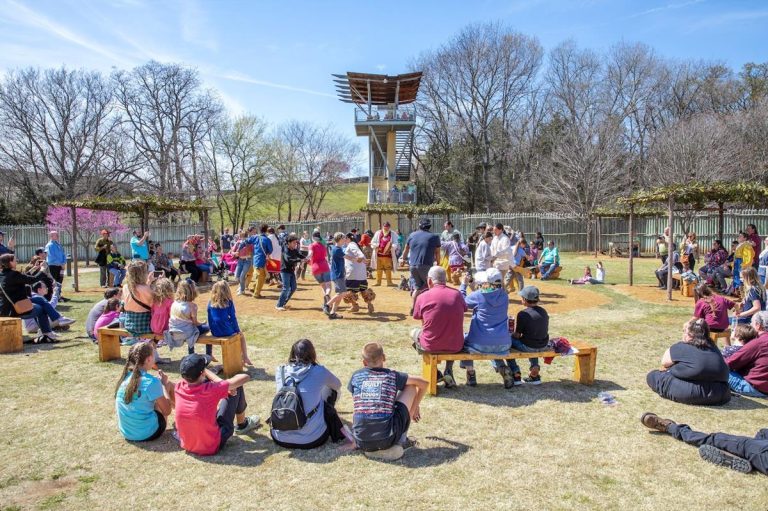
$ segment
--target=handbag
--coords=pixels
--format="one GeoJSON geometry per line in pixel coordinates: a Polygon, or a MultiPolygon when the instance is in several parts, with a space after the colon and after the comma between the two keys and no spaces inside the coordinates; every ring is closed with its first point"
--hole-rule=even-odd
{"type": "Polygon", "coordinates": [[[14,303],[7,294],[2,286],[0,286],[0,289],[8,302],[12,304],[14,310],[20,317],[30,312],[34,309],[33,304],[29,298],[25,298],[20,300],[14,303]]]}
{"type": "Polygon", "coordinates": [[[260,239],[259,243],[262,251],[266,257],[266,271],[269,273],[276,273],[280,272],[281,265],[281,261],[270,257],[266,252],[263,245],[263,240],[260,239]]]}

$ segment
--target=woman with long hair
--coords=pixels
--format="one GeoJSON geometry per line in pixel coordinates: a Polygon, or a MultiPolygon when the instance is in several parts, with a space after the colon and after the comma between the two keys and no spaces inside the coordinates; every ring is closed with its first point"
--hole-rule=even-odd
{"type": "Polygon", "coordinates": [[[159,438],[166,429],[167,418],[173,408],[173,384],[162,371],[158,371],[159,378],[148,373],[154,364],[153,347],[150,342],[140,342],[131,347],[122,373],[117,383],[115,391],[115,404],[119,430],[128,441],[149,441],[159,438]]]}
{"type": "Polygon", "coordinates": [[[766,289],[759,280],[757,272],[753,267],[749,266],[742,269],[740,275],[743,286],[743,291],[741,305],[741,309],[734,314],[736,324],[749,324],[754,314],[761,311],[766,310],[766,304],[768,300],[766,289]]]}
{"type": "Polygon", "coordinates": [[[648,372],[647,379],[648,386],[663,398],[686,404],[697,405],[721,405],[730,401],[731,394],[728,382],[729,378],[729,369],[716,345],[709,339],[709,328],[704,318],[690,319],[684,326],[682,340],[672,345],[664,354],[661,361],[662,369],[648,372]]]}
{"type": "Polygon", "coordinates": [[[315,348],[309,339],[301,339],[292,345],[287,364],[279,366],[276,371],[276,387],[278,391],[287,384],[295,384],[302,401],[307,420],[304,426],[297,430],[283,431],[272,428],[270,434],[275,443],[285,448],[309,449],[321,446],[329,439],[335,443],[346,439],[344,427],[334,407],[341,387],[341,381],[322,365],[318,364],[315,348]]]}
{"type": "Polygon", "coordinates": [[[211,297],[207,307],[208,325],[213,336],[220,337],[230,337],[234,335],[239,335],[241,346],[243,364],[249,366],[253,365],[247,354],[247,345],[245,337],[239,327],[234,306],[234,301],[228,283],[224,281],[218,281],[213,286],[211,290],[211,297]]]}
{"type": "Polygon", "coordinates": [[[705,282],[698,285],[694,288],[695,307],[692,320],[704,318],[711,332],[724,332],[729,326],[728,310],[734,308],[735,304],[734,302],[712,292],[711,288],[705,282]]]}
{"type": "Polygon", "coordinates": [[[124,328],[133,336],[138,336],[151,332],[151,308],[154,301],[154,293],[148,284],[150,279],[154,279],[148,272],[147,262],[138,259],[130,261],[126,267],[126,275],[123,284],[123,290],[124,328]]]}

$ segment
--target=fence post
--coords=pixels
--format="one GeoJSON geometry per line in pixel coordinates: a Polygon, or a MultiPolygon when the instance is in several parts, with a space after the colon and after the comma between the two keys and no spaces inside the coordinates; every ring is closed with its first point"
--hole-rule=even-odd
{"type": "Polygon", "coordinates": [[[79,293],[79,271],[78,264],[77,241],[77,226],[76,207],[72,206],[71,209],[72,226],[71,247],[72,258],[74,267],[74,291],[79,293]]]}

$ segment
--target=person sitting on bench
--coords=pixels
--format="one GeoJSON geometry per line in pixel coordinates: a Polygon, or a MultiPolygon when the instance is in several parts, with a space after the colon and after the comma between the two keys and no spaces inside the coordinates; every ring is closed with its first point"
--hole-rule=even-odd
{"type": "Polygon", "coordinates": [[[541,280],[547,280],[550,276],[560,265],[559,251],[558,251],[553,240],[549,240],[546,248],[542,252],[539,258],[539,271],[541,275],[541,280]]]}
{"type": "Polygon", "coordinates": [[[248,374],[238,374],[226,380],[222,380],[206,368],[211,361],[210,356],[193,353],[184,357],[180,364],[180,372],[183,379],[175,385],[174,395],[175,401],[175,423],[181,447],[188,452],[202,456],[214,455],[222,448],[233,434],[244,434],[260,426],[257,415],[245,416],[247,405],[243,385],[251,379],[248,374]]]}
{"type": "Polygon", "coordinates": [[[704,319],[692,319],[685,323],[683,331],[683,339],[670,347],[664,354],[661,361],[662,369],[649,372],[647,376],[647,383],[651,389],[662,397],[680,403],[695,405],[722,405],[730,401],[731,393],[728,386],[729,370],[717,346],[710,340],[708,325],[704,319]]]}
{"type": "MultiPolygon", "coordinates": [[[[159,378],[148,373],[154,364],[154,348],[150,342],[141,342],[131,346],[122,374],[119,379],[115,393],[115,403],[119,430],[126,440],[138,442],[156,440],[166,430],[167,418],[173,407],[173,384],[162,371],[158,371],[159,378]]],[[[110,301],[117,300],[113,297],[110,301]]]]}
{"type": "Polygon", "coordinates": [[[419,405],[428,387],[428,382],[421,378],[385,368],[386,359],[383,348],[379,342],[371,342],[364,346],[362,352],[362,362],[364,367],[353,374],[347,387],[353,398],[353,436],[357,447],[372,457],[386,457],[399,458],[402,454],[403,449],[412,446],[406,436],[411,421],[418,422],[421,418],[419,405]]]}
{"type": "Polygon", "coordinates": [[[648,428],[670,435],[679,440],[699,448],[699,454],[706,461],[744,473],[749,473],[754,469],[768,476],[768,428],[760,430],[754,437],[738,436],[719,432],[708,434],[692,430],[688,425],[678,424],[671,420],[662,418],[653,413],[647,412],[641,416],[641,423],[648,428]]]}
{"type": "MultiPolygon", "coordinates": [[[[422,320],[422,328],[412,328],[411,333],[414,349],[420,353],[456,353],[461,351],[464,345],[463,318],[468,306],[460,292],[446,285],[447,277],[445,269],[439,266],[434,266],[429,270],[427,280],[428,290],[418,296],[415,303],[413,317],[415,319],[422,320]]],[[[453,361],[446,361],[446,365],[443,379],[446,389],[456,386],[452,371],[453,361]]]]}
{"type": "MultiPolygon", "coordinates": [[[[540,296],[538,288],[534,286],[526,286],[518,293],[525,308],[516,315],[514,334],[512,333],[511,350],[526,352],[540,352],[546,350],[549,340],[548,328],[549,324],[549,317],[545,309],[539,306],[540,296]]],[[[524,379],[525,383],[536,385],[541,383],[539,362],[537,358],[530,358],[529,376],[524,379]]],[[[521,385],[523,381],[520,368],[515,359],[507,359],[507,364],[512,374],[513,385],[521,385]]]]}

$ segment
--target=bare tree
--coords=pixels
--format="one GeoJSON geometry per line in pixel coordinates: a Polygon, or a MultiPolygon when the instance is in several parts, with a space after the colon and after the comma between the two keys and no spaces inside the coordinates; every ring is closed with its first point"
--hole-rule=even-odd
{"type": "Polygon", "coordinates": [[[224,121],[211,131],[207,143],[202,147],[205,155],[203,167],[207,170],[207,175],[214,191],[222,226],[228,224],[235,230],[242,229],[247,219],[247,213],[263,191],[271,155],[266,133],[267,124],[256,116],[243,116],[224,121]]]}
{"type": "Polygon", "coordinates": [[[113,192],[130,176],[113,164],[123,151],[118,130],[118,119],[113,110],[111,86],[100,74],[81,70],[53,69],[41,71],[32,68],[8,73],[0,86],[0,166],[17,186],[30,191],[34,195],[41,189],[47,189],[52,197],[73,198],[88,194],[103,195],[113,192]]]}

